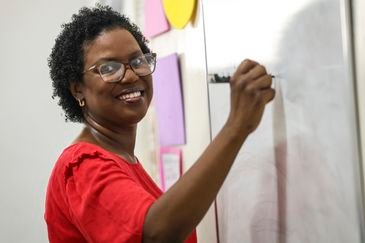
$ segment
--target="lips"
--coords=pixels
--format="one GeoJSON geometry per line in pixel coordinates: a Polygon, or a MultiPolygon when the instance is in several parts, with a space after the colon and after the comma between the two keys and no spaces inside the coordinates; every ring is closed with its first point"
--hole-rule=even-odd
{"type": "Polygon", "coordinates": [[[123,90],[121,94],[117,96],[117,99],[130,103],[130,102],[134,102],[138,101],[143,97],[143,93],[144,91],[140,89],[129,89],[127,90],[123,90]]]}
{"type": "Polygon", "coordinates": [[[137,92],[127,93],[129,94],[120,95],[118,98],[122,100],[129,100],[139,98],[141,97],[141,92],[139,91],[135,91],[137,92]]]}

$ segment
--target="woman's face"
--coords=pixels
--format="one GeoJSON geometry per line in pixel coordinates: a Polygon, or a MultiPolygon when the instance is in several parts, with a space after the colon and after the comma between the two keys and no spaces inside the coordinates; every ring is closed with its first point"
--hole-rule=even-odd
{"type": "MultiPolygon", "coordinates": [[[[87,116],[103,126],[111,129],[126,126],[134,125],[140,121],[145,115],[151,101],[153,92],[152,83],[152,76],[139,77],[127,66],[124,76],[120,81],[113,83],[108,83],[103,80],[96,69],[88,71],[84,74],[84,78],[82,86],[82,92],[86,103],[84,111],[87,116]]],[[[124,29],[118,28],[103,32],[93,41],[84,47],[84,71],[95,65],[99,65],[106,61],[111,60],[126,64],[132,59],[143,54],[136,40],[130,32],[124,29]]]]}

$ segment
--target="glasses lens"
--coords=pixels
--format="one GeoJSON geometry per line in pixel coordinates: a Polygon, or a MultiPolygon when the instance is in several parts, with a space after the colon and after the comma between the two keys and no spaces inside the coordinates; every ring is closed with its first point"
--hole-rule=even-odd
{"type": "Polygon", "coordinates": [[[149,53],[142,55],[130,61],[130,65],[135,73],[140,76],[145,76],[150,74],[154,72],[156,61],[156,55],[153,53],[149,53]]]}
{"type": "Polygon", "coordinates": [[[124,72],[124,65],[118,62],[113,61],[109,61],[100,65],[98,69],[100,74],[102,78],[105,82],[115,82],[120,80],[121,79],[124,72]]]}

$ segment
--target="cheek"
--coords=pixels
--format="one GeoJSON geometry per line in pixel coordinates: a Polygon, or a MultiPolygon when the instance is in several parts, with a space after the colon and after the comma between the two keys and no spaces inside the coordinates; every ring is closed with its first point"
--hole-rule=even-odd
{"type": "Polygon", "coordinates": [[[88,86],[85,90],[85,98],[88,103],[92,106],[99,106],[105,103],[106,103],[110,102],[112,97],[111,92],[109,87],[109,90],[107,86],[106,88],[104,84],[100,85],[100,83],[96,83],[88,86]]]}
{"type": "Polygon", "coordinates": [[[151,82],[150,87],[150,99],[152,99],[153,95],[153,86],[151,82]]]}
{"type": "Polygon", "coordinates": [[[144,80],[146,82],[149,92],[149,94],[152,98],[153,94],[153,83],[152,76],[149,76],[148,78],[144,80]]]}
{"type": "Polygon", "coordinates": [[[150,105],[153,95],[153,89],[152,84],[151,84],[148,94],[147,101],[148,99],[148,105],[150,105]]]}
{"type": "Polygon", "coordinates": [[[99,78],[94,77],[90,79],[85,81],[85,94],[91,98],[105,95],[108,92],[110,92],[104,81],[100,80],[99,79],[99,78]]]}

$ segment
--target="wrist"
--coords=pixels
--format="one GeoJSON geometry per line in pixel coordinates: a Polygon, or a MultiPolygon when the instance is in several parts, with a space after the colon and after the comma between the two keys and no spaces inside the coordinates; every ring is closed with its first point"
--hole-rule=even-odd
{"type": "Polygon", "coordinates": [[[229,138],[229,140],[235,141],[239,143],[243,143],[243,142],[248,136],[250,134],[249,129],[245,129],[245,126],[242,126],[242,122],[241,124],[238,124],[233,122],[227,121],[223,127],[221,131],[229,138]]]}

